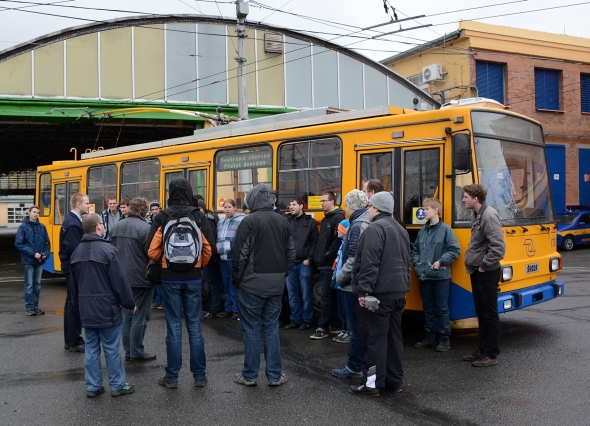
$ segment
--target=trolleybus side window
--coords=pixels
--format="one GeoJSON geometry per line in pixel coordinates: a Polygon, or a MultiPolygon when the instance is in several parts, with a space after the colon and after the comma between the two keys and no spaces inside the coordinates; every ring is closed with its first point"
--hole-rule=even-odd
{"type": "Polygon", "coordinates": [[[149,200],[159,199],[160,165],[159,160],[147,160],[138,162],[126,163],[121,166],[121,186],[120,197],[132,199],[136,197],[144,197],[149,200]]]}
{"type": "Polygon", "coordinates": [[[422,223],[417,216],[418,209],[422,204],[424,198],[436,197],[440,198],[439,190],[440,186],[440,149],[436,148],[435,149],[413,150],[404,151],[404,180],[403,199],[404,203],[403,214],[403,222],[407,225],[419,225],[422,223]]]}
{"type": "Polygon", "coordinates": [[[40,174],[38,190],[38,201],[40,209],[40,216],[50,216],[51,212],[51,187],[52,179],[50,173],[40,174]]]}
{"type": "Polygon", "coordinates": [[[117,198],[117,166],[115,164],[89,168],[87,182],[87,194],[89,198],[89,204],[94,205],[95,213],[99,213],[107,208],[108,200],[110,198],[117,198]]]}
{"type": "Polygon", "coordinates": [[[243,201],[246,194],[256,185],[260,183],[264,183],[272,185],[272,148],[268,146],[218,151],[216,155],[215,162],[216,181],[215,184],[215,203],[214,210],[222,210],[224,200],[228,198],[235,200],[237,209],[240,209],[244,207],[243,201]]]}
{"type": "MultiPolygon", "coordinates": [[[[386,191],[392,191],[392,151],[385,152],[370,154],[365,154],[361,155],[361,177],[360,188],[362,188],[367,181],[373,179],[377,179],[382,182],[386,191]]],[[[400,210],[396,206],[396,211],[400,210]]]]}
{"type": "Polygon", "coordinates": [[[169,197],[169,186],[171,181],[178,178],[187,178],[191,185],[193,190],[193,194],[197,194],[202,196],[205,200],[207,199],[206,188],[207,170],[203,169],[195,170],[187,170],[185,169],[181,171],[170,172],[165,174],[165,196],[164,203],[169,197]]]}
{"type": "Polygon", "coordinates": [[[319,140],[285,143],[279,148],[278,201],[278,206],[285,211],[289,205],[290,200],[296,197],[301,197],[304,201],[307,208],[311,208],[309,197],[320,197],[324,191],[329,190],[337,194],[337,203],[340,203],[341,183],[341,165],[342,153],[341,142],[337,137],[319,140]]]}

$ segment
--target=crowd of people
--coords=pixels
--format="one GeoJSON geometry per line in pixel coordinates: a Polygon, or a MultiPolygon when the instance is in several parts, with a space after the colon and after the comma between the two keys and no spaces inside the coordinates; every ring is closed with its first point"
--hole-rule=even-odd
{"type": "MultiPolygon", "coordinates": [[[[166,369],[158,384],[170,389],[177,388],[182,364],[182,317],[188,333],[191,372],[196,388],[207,385],[205,345],[200,320],[225,317],[238,321],[243,332],[244,364],[233,380],[244,386],[257,386],[260,366],[260,341],[262,332],[268,386],[279,386],[288,381],[282,369],[279,332],[283,293],[287,291],[289,314],[284,330],[311,330],[314,322],[313,277],[315,269],[321,278],[321,313],[311,340],[322,340],[334,334],[333,341],[349,344],[346,365],[331,370],[334,377],[360,379],[360,384],[348,386],[352,394],[377,397],[381,391],[401,392],[403,384],[403,350],[401,320],[410,284],[411,264],[419,281],[425,319],[424,338],[413,346],[445,352],[450,348],[449,293],[452,263],[461,255],[461,247],[451,227],[441,221],[442,205],[435,197],[423,200],[426,222],[413,244],[394,212],[394,199],[380,181],[372,179],[345,195],[345,211],[337,205],[336,193],[325,191],[319,200],[324,214],[319,226],[305,211],[305,199],[295,197],[289,202],[289,215],[276,208],[277,193],[267,184],[258,184],[245,196],[243,213],[238,211],[235,200],[225,199],[223,218],[208,209],[203,198],[195,195],[189,181],[181,177],[169,183],[169,196],[165,210],[157,200],[109,198],[107,209],[100,214],[89,213],[89,196],[77,192],[70,198],[71,210],[62,223],[58,251],[66,284],[66,300],[64,310],[64,349],[85,354],[86,391],[89,399],[104,392],[100,356],[104,352],[112,397],[134,393],[134,386],[127,383],[120,345],[122,341],[126,363],[155,361],[156,355],[146,351],[143,342],[152,309],[163,309],[166,320],[166,369]]],[[[480,336],[477,351],[462,358],[478,368],[496,364],[500,345],[500,330],[497,304],[497,291],[505,245],[498,213],[485,202],[487,190],[481,184],[464,186],[463,204],[472,211],[472,235],[464,257],[466,270],[470,277],[480,336]]],[[[50,252],[48,233],[38,219],[39,207],[33,206],[17,233],[16,243],[25,268],[25,308],[28,316],[45,314],[38,306],[42,266],[50,252]]]]}

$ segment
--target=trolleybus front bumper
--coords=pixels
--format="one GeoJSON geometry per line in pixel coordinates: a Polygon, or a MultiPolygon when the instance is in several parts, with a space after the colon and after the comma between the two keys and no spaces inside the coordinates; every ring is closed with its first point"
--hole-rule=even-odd
{"type": "Polygon", "coordinates": [[[563,295],[564,293],[564,283],[552,281],[538,285],[510,292],[502,293],[498,294],[498,313],[504,313],[527,307],[550,300],[563,295]]]}

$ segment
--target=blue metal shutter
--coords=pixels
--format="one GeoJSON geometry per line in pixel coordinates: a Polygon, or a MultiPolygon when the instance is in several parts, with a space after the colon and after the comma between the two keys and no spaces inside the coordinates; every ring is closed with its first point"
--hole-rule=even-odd
{"type": "Polygon", "coordinates": [[[560,109],[559,93],[559,79],[560,71],[556,70],[539,69],[535,69],[535,106],[537,109],[556,110],[556,111],[560,109]]]}
{"type": "Polygon", "coordinates": [[[478,96],[495,100],[503,104],[504,104],[504,64],[479,61],[476,61],[476,83],[478,90],[478,96]]]}
{"type": "Polygon", "coordinates": [[[581,74],[580,77],[581,101],[581,111],[583,112],[590,113],[590,74],[581,74]]]}

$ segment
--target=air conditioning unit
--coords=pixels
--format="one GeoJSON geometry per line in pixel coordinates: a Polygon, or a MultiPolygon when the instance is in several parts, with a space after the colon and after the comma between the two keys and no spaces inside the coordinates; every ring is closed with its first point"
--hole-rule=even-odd
{"type": "Polygon", "coordinates": [[[443,78],[442,65],[438,64],[432,64],[423,68],[422,72],[423,82],[439,81],[444,79],[443,78]]]}

